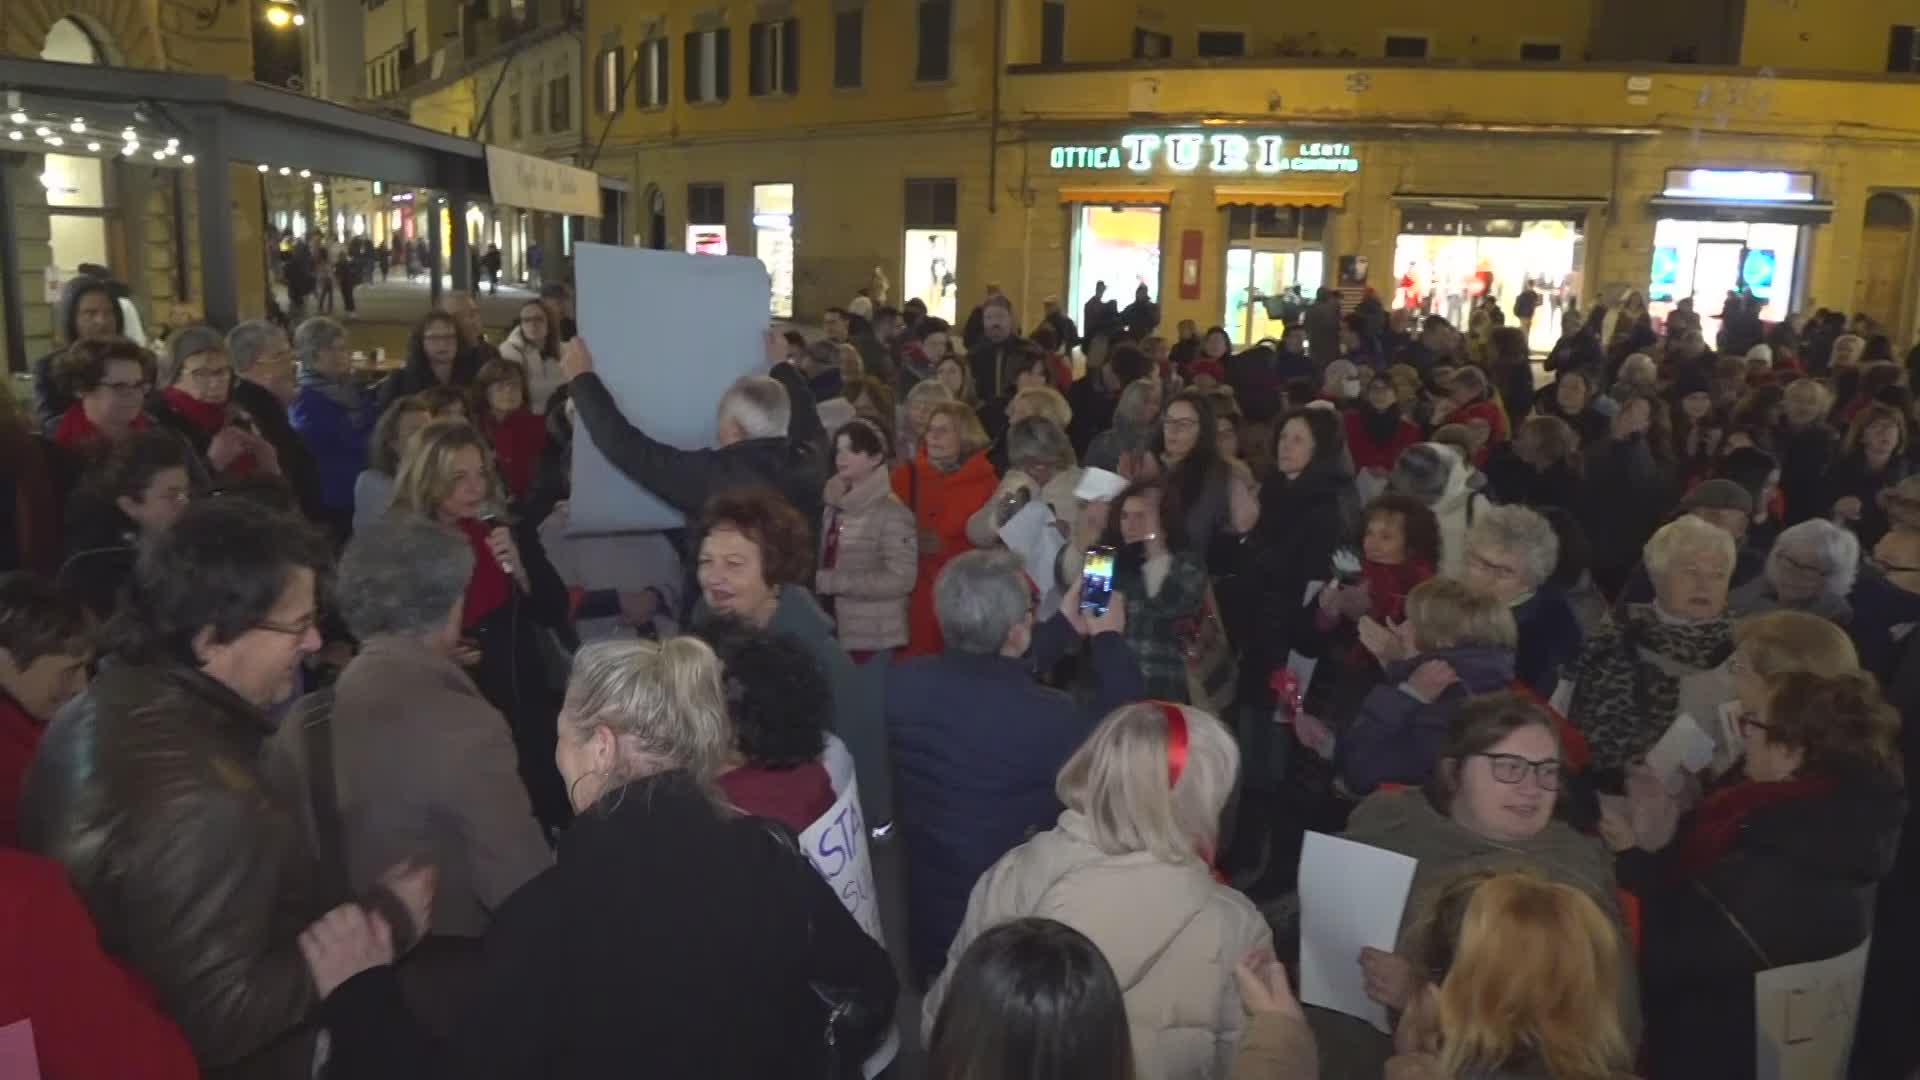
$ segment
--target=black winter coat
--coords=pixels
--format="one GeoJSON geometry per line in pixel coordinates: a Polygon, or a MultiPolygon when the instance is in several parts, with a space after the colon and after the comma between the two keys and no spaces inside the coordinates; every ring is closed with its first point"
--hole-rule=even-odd
{"type": "Polygon", "coordinates": [[[1858,498],[1861,506],[1860,517],[1850,526],[1859,538],[1863,552],[1870,552],[1889,530],[1890,525],[1885,509],[1880,505],[1879,496],[1882,491],[1897,485],[1910,471],[1908,460],[1897,452],[1878,473],[1869,468],[1863,450],[1856,450],[1839,458],[1828,470],[1821,498],[1827,505],[1818,511],[1819,517],[1832,514],[1833,504],[1848,496],[1858,498]]]}
{"type": "Polygon", "coordinates": [[[749,486],[767,486],[785,496],[816,529],[820,520],[826,471],[820,454],[809,444],[789,437],[752,438],[726,447],[683,450],[655,440],[628,422],[599,376],[587,372],[569,383],[579,420],[608,461],[634,482],[693,520],[699,516],[707,500],[714,495],[749,486]]]}
{"type": "Polygon", "coordinates": [[[1799,430],[1782,425],[1776,436],[1781,475],[1780,488],[1787,502],[1783,525],[1791,526],[1814,517],[1820,517],[1830,510],[1833,497],[1827,492],[1826,481],[1828,471],[1839,454],[1840,435],[1826,423],[1815,423],[1799,430]]]}
{"type": "Polygon", "coordinates": [[[311,520],[320,521],[324,513],[317,460],[303,438],[291,426],[286,405],[267,388],[246,379],[235,377],[230,400],[250,416],[258,433],[274,447],[282,476],[290,487],[300,511],[311,520]]]}
{"type": "Polygon", "coordinates": [[[1616,581],[1624,577],[1640,558],[1643,547],[1678,499],[1672,467],[1656,458],[1644,437],[1637,435],[1625,440],[1610,438],[1584,450],[1586,482],[1576,516],[1587,533],[1592,549],[1592,565],[1597,579],[1616,581]]]}
{"type": "Polygon", "coordinates": [[[1285,665],[1292,650],[1315,656],[1325,636],[1314,627],[1316,607],[1305,594],[1309,583],[1327,581],[1332,577],[1331,556],[1340,546],[1353,542],[1359,519],[1358,494],[1352,478],[1343,469],[1314,466],[1291,482],[1277,471],[1262,484],[1259,522],[1245,543],[1251,545],[1246,573],[1245,601],[1252,609],[1245,623],[1249,631],[1241,667],[1242,684],[1241,703],[1263,705],[1274,700],[1268,681],[1274,669],[1285,665]]]}
{"type": "Polygon", "coordinates": [[[685,771],[630,782],[581,814],[560,841],[557,864],[519,889],[496,914],[486,937],[484,967],[452,1039],[443,1047],[432,1046],[406,1012],[391,966],[371,969],[340,987],[324,1004],[332,1041],[331,1077],[355,1080],[454,1078],[461,1080],[628,1080],[741,1080],[823,1076],[827,1009],[815,987],[831,987],[866,1020],[855,1033],[838,1027],[854,1060],[873,1050],[892,1016],[898,984],[884,949],[865,934],[821,876],[763,820],[722,814],[685,771]]]}
{"type": "MultiPolygon", "coordinates": [[[[1702,1080],[1748,1080],[1756,1075],[1753,977],[1760,971],[1834,957],[1859,945],[1869,934],[1876,887],[1893,865],[1906,805],[1903,793],[1891,776],[1863,776],[1846,779],[1828,792],[1758,807],[1745,816],[1731,851],[1692,877],[1673,876],[1662,858],[1638,850],[1621,856],[1618,867],[1621,884],[1640,898],[1643,924],[1642,975],[1650,1076],[1702,1080]]],[[[1684,840],[1688,822],[1684,822],[1670,853],[1684,840]]]]}

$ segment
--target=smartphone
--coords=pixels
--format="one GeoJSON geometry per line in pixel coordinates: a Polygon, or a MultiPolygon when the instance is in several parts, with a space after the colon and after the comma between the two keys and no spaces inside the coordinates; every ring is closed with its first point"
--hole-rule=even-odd
{"type": "Polygon", "coordinates": [[[1086,551],[1081,592],[1081,611],[1097,616],[1106,614],[1112,597],[1115,553],[1113,548],[1106,546],[1095,546],[1086,551]]]}

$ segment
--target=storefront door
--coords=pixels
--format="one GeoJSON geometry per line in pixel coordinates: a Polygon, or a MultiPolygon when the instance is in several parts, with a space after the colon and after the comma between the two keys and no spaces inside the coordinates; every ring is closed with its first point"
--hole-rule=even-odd
{"type": "Polygon", "coordinates": [[[1309,304],[1324,280],[1324,253],[1319,247],[1304,247],[1297,243],[1263,243],[1258,246],[1235,245],[1227,254],[1227,301],[1223,326],[1237,345],[1249,345],[1267,338],[1279,339],[1284,334],[1284,320],[1309,304]]]}
{"type": "Polygon", "coordinates": [[[1514,302],[1530,283],[1542,301],[1533,323],[1529,344],[1536,353],[1549,350],[1560,335],[1558,314],[1568,299],[1579,296],[1582,229],[1577,221],[1561,219],[1534,220],[1408,213],[1397,241],[1393,270],[1395,277],[1394,307],[1441,315],[1458,328],[1466,331],[1472,307],[1488,289],[1511,323],[1514,302]]]}
{"type": "Polygon", "coordinates": [[[1069,277],[1071,300],[1070,317],[1083,322],[1085,307],[1101,282],[1107,286],[1103,297],[1123,310],[1132,302],[1137,288],[1143,284],[1152,298],[1160,302],[1164,207],[1156,206],[1081,204],[1071,208],[1074,224],[1069,277]]]}

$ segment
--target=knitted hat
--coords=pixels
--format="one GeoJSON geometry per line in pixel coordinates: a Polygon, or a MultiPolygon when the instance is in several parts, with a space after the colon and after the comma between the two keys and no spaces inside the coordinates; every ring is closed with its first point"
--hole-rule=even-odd
{"type": "Polygon", "coordinates": [[[165,370],[161,373],[161,386],[169,386],[175,382],[185,361],[193,356],[209,352],[218,352],[224,355],[227,351],[225,337],[218,330],[206,325],[196,325],[181,330],[171,335],[168,344],[165,370]]]}
{"type": "Polygon", "coordinates": [[[1697,486],[1682,500],[1680,507],[1682,511],[1706,510],[1729,510],[1751,515],[1754,508],[1754,495],[1740,484],[1728,479],[1710,479],[1697,486]]]}

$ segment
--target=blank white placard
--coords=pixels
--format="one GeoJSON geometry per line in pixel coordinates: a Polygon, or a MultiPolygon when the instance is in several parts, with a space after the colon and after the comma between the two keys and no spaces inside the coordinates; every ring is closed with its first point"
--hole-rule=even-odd
{"type": "MultiPolygon", "coordinates": [[[[714,445],[717,406],[722,394],[739,376],[765,372],[771,283],[765,266],[755,258],[705,255],[581,243],[574,245],[578,327],[593,351],[595,370],[630,423],[653,438],[684,450],[714,445]]],[[[572,460],[571,531],[581,533],[668,529],[686,524],[682,514],[627,478],[594,445],[583,424],[577,424],[572,460]]]]}
{"type": "Polygon", "coordinates": [[[1418,861],[1412,857],[1318,832],[1306,833],[1298,874],[1301,909],[1301,1002],[1364,1019],[1383,1032],[1391,1032],[1387,1010],[1367,997],[1359,957],[1362,949],[1370,947],[1390,952],[1394,949],[1418,861]]]}

